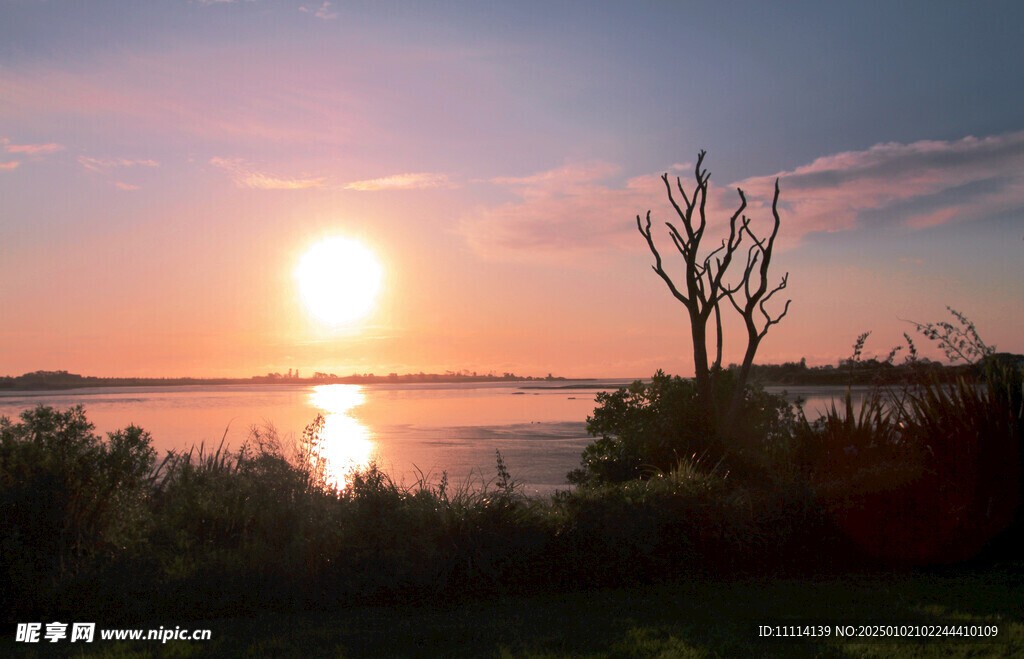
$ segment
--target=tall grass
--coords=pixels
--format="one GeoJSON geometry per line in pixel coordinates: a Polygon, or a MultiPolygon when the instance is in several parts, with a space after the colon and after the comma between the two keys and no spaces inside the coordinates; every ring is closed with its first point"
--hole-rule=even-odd
{"type": "Polygon", "coordinates": [[[773,565],[788,553],[793,530],[810,528],[780,497],[766,497],[734,482],[724,470],[706,469],[691,460],[646,481],[605,488],[584,488],[545,499],[526,498],[498,453],[494,478],[451,484],[444,474],[437,483],[423,473],[414,484],[398,484],[375,466],[352,474],[344,490],[332,489],[301,454],[283,446],[272,433],[257,433],[237,451],[221,445],[170,453],[156,466],[145,434],[116,434],[105,441],[93,436],[80,408],[63,414],[42,408],[23,414],[21,424],[5,421],[0,471],[4,584],[18,596],[3,598],[8,616],[94,613],[108,620],[160,616],[235,615],[267,608],[278,610],[327,607],[356,602],[404,602],[443,595],[452,597],[657,580],[694,573],[722,573],[744,566],[773,565]],[[119,456],[129,435],[137,440],[133,454],[149,466],[107,501],[102,525],[76,521],[110,492],[91,485],[115,459],[95,461],[98,455],[119,456]],[[50,502],[50,513],[44,524],[25,502],[50,502]],[[62,544],[51,543],[51,528],[69,528],[62,544]],[[56,414],[66,422],[57,429],[42,423],[56,414]],[[52,452],[66,458],[51,469],[52,452]],[[25,561],[38,563],[26,572],[25,561]],[[51,587],[38,589],[40,579],[51,587]]]}
{"type": "Polygon", "coordinates": [[[957,562],[976,555],[999,534],[1010,533],[1020,539],[1019,504],[1021,500],[1021,367],[986,363],[977,378],[962,378],[953,383],[925,380],[896,389],[872,391],[858,410],[852,405],[849,390],[841,407],[834,403],[813,424],[801,415],[790,453],[848,537],[872,555],[906,563],[957,562]]]}

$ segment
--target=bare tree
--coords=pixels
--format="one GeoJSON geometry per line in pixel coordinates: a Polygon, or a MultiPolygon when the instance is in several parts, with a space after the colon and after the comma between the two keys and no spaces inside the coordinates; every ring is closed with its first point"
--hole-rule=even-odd
{"type": "Polygon", "coordinates": [[[751,366],[760,343],[770,328],[786,315],[791,301],[787,300],[781,313],[773,317],[765,306],[773,296],[787,286],[788,272],[777,286],[769,290],[768,272],[780,223],[778,211],[779,185],[776,179],[772,210],[775,225],[767,239],[759,239],[750,228],[750,219],[743,213],[747,205],[744,192],[737,187],[740,204],[729,220],[729,235],[714,249],[702,255],[701,248],[707,226],[706,205],[710,175],[702,166],[706,152],[701,150],[694,169],[695,184],[689,195],[678,177],[675,186],[682,200],[682,206],[676,199],[667,173],[662,176],[668,196],[682,227],[682,232],[671,222],[666,222],[669,234],[685,265],[684,281],[679,287],[663,267],[663,260],[652,235],[650,210],[645,222],[637,215],[637,225],[656,260],[652,268],[664,281],[672,294],[687,310],[690,321],[697,391],[705,410],[711,415],[717,429],[727,432],[730,420],[738,413],[751,366]],[[715,409],[713,394],[716,377],[721,369],[723,342],[721,303],[726,298],[742,317],[747,331],[747,347],[737,378],[736,387],[727,410],[715,409]],[[744,234],[750,239],[751,245],[746,250],[746,262],[739,281],[731,285],[724,279],[743,242],[744,234]],[[713,314],[715,321],[715,360],[708,365],[708,325],[713,314]]]}

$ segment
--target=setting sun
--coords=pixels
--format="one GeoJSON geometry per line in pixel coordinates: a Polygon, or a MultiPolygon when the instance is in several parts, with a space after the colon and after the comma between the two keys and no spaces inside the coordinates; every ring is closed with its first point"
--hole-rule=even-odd
{"type": "Polygon", "coordinates": [[[305,252],[294,272],[304,304],[310,313],[323,322],[334,325],[349,323],[362,317],[369,312],[380,290],[382,281],[382,267],[373,253],[360,242],[344,237],[332,237],[321,240],[305,252]]]}

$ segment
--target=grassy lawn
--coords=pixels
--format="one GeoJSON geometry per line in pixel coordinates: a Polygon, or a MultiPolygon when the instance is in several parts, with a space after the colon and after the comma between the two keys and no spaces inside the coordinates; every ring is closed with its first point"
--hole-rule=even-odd
{"type": "MultiPolygon", "coordinates": [[[[357,607],[336,611],[193,622],[159,621],[144,626],[211,628],[210,642],[93,642],[81,656],[325,656],[352,657],[389,656],[555,657],[860,656],[1024,656],[1024,562],[993,568],[947,568],[911,573],[875,572],[836,577],[749,579],[671,584],[458,602],[428,601],[397,607],[357,607]],[[966,642],[950,639],[854,642],[831,639],[758,639],[758,625],[869,624],[999,625],[997,639],[966,642]]],[[[30,656],[52,649],[66,657],[73,646],[65,641],[54,646],[12,644],[9,635],[0,646],[0,654],[30,656]]]]}

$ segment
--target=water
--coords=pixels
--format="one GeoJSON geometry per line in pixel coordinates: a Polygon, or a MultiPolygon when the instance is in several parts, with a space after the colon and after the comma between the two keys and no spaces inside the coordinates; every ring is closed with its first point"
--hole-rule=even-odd
{"type": "MultiPolygon", "coordinates": [[[[21,411],[41,403],[63,409],[81,403],[98,433],[106,433],[134,423],[150,432],[159,454],[172,449],[181,450],[202,443],[215,449],[222,441],[236,449],[248,439],[252,428],[273,428],[286,445],[295,442],[319,413],[325,416],[320,453],[330,471],[340,480],[345,469],[375,462],[398,482],[412,483],[423,474],[434,482],[446,471],[452,484],[494,479],[496,450],[500,451],[513,477],[524,486],[527,493],[545,494],[566,486],[565,473],[578,466],[581,452],[592,439],[585,432],[585,419],[592,412],[599,385],[587,382],[525,383],[499,383],[332,385],[242,385],[102,388],[0,393],[0,415],[15,418],[21,411]],[[570,384],[588,388],[562,388],[570,384]]],[[[790,398],[803,397],[808,416],[812,418],[846,390],[842,387],[789,387],[790,398]]],[[[606,390],[626,384],[627,380],[601,381],[606,390]]],[[[767,388],[777,394],[782,388],[767,388]]]]}

